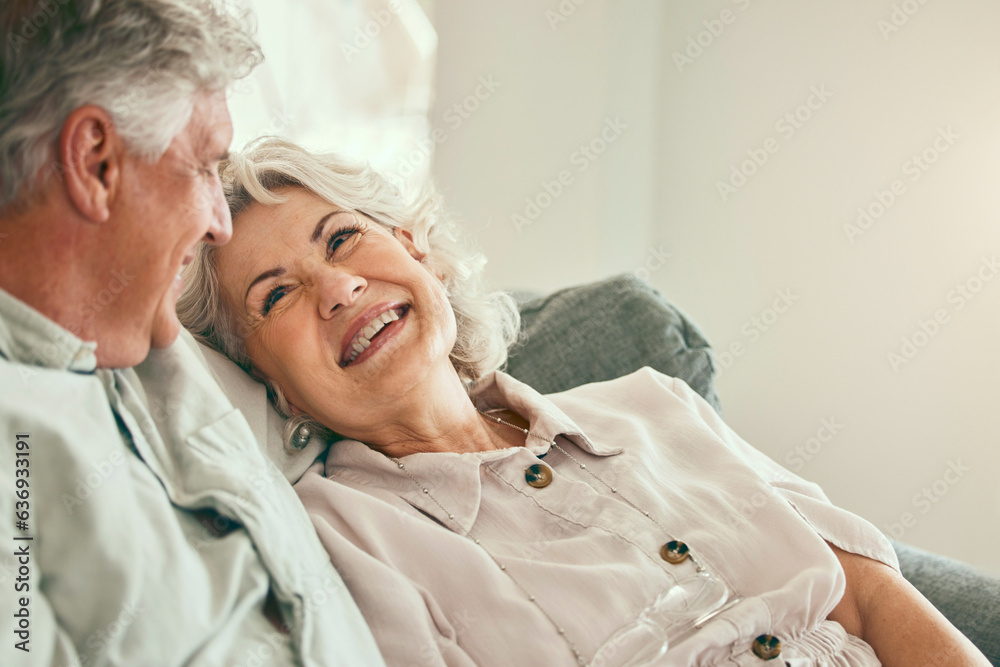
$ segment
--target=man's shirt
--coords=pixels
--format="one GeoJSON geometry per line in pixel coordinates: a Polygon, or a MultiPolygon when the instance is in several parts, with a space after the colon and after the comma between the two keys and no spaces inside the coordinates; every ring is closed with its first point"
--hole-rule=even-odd
{"type": "Polygon", "coordinates": [[[154,352],[137,370],[96,369],[95,344],[86,343],[0,289],[0,664],[5,665],[383,665],[371,634],[316,537],[308,518],[288,483],[262,453],[242,414],[224,397],[186,335],[169,349],[154,352]]]}

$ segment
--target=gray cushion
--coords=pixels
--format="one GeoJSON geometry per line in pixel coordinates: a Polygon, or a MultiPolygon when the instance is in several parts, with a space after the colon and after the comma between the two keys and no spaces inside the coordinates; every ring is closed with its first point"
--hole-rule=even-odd
{"type": "MultiPolygon", "coordinates": [[[[627,274],[595,283],[562,290],[544,297],[529,299],[521,305],[525,340],[511,349],[507,372],[544,393],[558,392],[586,383],[613,379],[647,366],[684,380],[718,410],[719,402],[713,386],[714,368],[709,343],[697,327],[659,292],[637,278],[627,274]]],[[[1000,581],[982,575],[962,563],[896,543],[903,575],[988,656],[994,665],[1000,665],[1000,581]]]]}
{"type": "Polygon", "coordinates": [[[675,306],[670,303],[655,289],[630,273],[591,284],[562,290],[543,297],[529,300],[521,305],[522,329],[526,336],[524,342],[512,348],[507,368],[508,373],[543,393],[555,393],[583,384],[614,379],[647,366],[671,376],[682,378],[718,410],[720,405],[713,384],[714,368],[709,343],[695,325],[675,306]]]}

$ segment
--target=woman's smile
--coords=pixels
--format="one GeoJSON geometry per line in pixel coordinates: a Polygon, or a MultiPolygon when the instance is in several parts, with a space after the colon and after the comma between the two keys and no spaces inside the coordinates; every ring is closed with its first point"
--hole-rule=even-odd
{"type": "Polygon", "coordinates": [[[345,342],[342,349],[340,365],[342,368],[362,363],[373,355],[397,335],[406,324],[406,317],[410,309],[409,305],[402,305],[381,303],[369,308],[355,319],[345,336],[345,342]]]}

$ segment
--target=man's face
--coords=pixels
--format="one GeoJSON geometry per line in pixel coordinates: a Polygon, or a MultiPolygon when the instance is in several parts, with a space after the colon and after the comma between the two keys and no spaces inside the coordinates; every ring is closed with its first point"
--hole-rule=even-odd
{"type": "Polygon", "coordinates": [[[232,233],[231,219],[218,176],[218,165],[227,153],[233,131],[224,93],[198,95],[189,123],[174,139],[160,160],[152,164],[137,157],[126,157],[122,171],[119,205],[114,207],[109,227],[109,284],[113,297],[103,318],[99,312],[95,316],[98,332],[98,365],[104,367],[122,367],[137,364],[145,358],[150,348],[165,348],[175,341],[181,327],[176,315],[176,303],[183,286],[179,273],[183,265],[191,261],[195,247],[202,240],[216,244],[226,244],[232,233]]]}

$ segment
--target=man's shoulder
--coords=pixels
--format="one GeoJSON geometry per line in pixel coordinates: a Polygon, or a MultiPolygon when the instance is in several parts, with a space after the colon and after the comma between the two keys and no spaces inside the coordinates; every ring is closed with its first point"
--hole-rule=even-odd
{"type": "MultiPolygon", "coordinates": [[[[25,464],[31,467],[15,474],[30,474],[30,494],[43,505],[64,508],[66,513],[55,511],[44,514],[47,526],[61,526],[60,530],[82,530],[93,523],[93,515],[73,511],[92,493],[94,486],[104,485],[110,473],[126,462],[128,444],[119,427],[100,378],[93,375],[28,366],[0,358],[0,385],[4,390],[4,398],[0,403],[0,459],[0,485],[13,483],[15,472],[12,468],[14,450],[24,448],[25,464]]],[[[12,501],[12,496],[6,495],[0,501],[0,507],[12,501]]],[[[42,513],[35,516],[41,521],[42,513]]]]}
{"type": "Polygon", "coordinates": [[[189,333],[183,330],[178,339],[169,347],[152,351],[142,363],[134,368],[122,371],[122,376],[131,383],[151,411],[161,413],[162,418],[156,421],[182,440],[202,427],[219,421],[233,410],[233,406],[222,390],[206,363],[203,355],[189,333]]]}
{"type": "Polygon", "coordinates": [[[64,370],[57,370],[23,364],[0,358],[0,385],[3,389],[4,397],[0,404],[0,422],[13,424],[23,422],[56,425],[63,420],[80,421],[91,421],[98,417],[111,415],[106,394],[99,379],[91,374],[79,374],[64,370]]]}
{"type": "MultiPolygon", "coordinates": [[[[192,444],[202,450],[208,448],[214,456],[239,459],[257,465],[263,452],[260,441],[244,414],[223,391],[214,372],[206,361],[205,354],[186,330],[170,347],[151,351],[145,361],[137,367],[122,372],[121,377],[138,396],[153,419],[157,430],[171,456],[186,457],[178,448],[185,449],[192,444]]],[[[260,408],[266,408],[266,396],[260,408]]]]}

